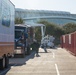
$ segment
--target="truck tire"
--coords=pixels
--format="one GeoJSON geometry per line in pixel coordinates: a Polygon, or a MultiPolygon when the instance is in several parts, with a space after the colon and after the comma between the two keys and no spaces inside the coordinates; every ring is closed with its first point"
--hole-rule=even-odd
{"type": "Polygon", "coordinates": [[[9,56],[5,57],[5,68],[8,68],[9,64],[9,57],[7,57],[9,56]]]}
{"type": "Polygon", "coordinates": [[[5,67],[5,58],[4,56],[1,60],[0,58],[0,70],[3,70],[5,67]]]}

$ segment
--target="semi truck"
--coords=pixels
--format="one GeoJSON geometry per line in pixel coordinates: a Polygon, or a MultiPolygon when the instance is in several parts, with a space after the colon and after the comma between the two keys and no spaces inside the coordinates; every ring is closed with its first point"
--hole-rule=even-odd
{"type": "Polygon", "coordinates": [[[9,63],[9,57],[12,56],[13,56],[14,50],[14,21],[15,11],[15,7],[11,1],[9,0],[0,0],[0,70],[8,67],[9,63]]]}
{"type": "Polygon", "coordinates": [[[16,24],[15,27],[15,48],[14,53],[16,57],[25,57],[26,54],[30,54],[30,46],[33,41],[33,29],[27,26],[28,25],[20,24],[16,24]]]}

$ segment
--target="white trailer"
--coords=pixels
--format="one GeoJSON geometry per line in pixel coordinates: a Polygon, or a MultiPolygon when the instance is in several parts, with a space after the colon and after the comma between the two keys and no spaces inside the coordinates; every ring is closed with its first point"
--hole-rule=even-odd
{"type": "Polygon", "coordinates": [[[0,0],[0,69],[4,69],[4,68],[8,67],[9,62],[9,58],[8,57],[13,55],[14,49],[14,21],[15,11],[15,7],[10,0],[0,0]]]}

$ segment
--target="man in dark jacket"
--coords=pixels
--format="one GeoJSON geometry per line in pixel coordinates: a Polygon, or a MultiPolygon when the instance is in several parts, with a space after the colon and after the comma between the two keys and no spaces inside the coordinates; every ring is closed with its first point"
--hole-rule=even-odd
{"type": "Polygon", "coordinates": [[[36,41],[38,40],[34,40],[33,44],[34,46],[34,50],[36,50],[36,56],[40,56],[38,55],[40,44],[36,41]]]}

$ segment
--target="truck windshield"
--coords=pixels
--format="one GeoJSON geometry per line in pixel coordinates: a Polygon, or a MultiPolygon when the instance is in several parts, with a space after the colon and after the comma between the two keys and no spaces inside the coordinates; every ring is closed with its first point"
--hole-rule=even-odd
{"type": "Polygon", "coordinates": [[[15,31],[15,37],[16,39],[22,36],[22,31],[15,31]]]}

